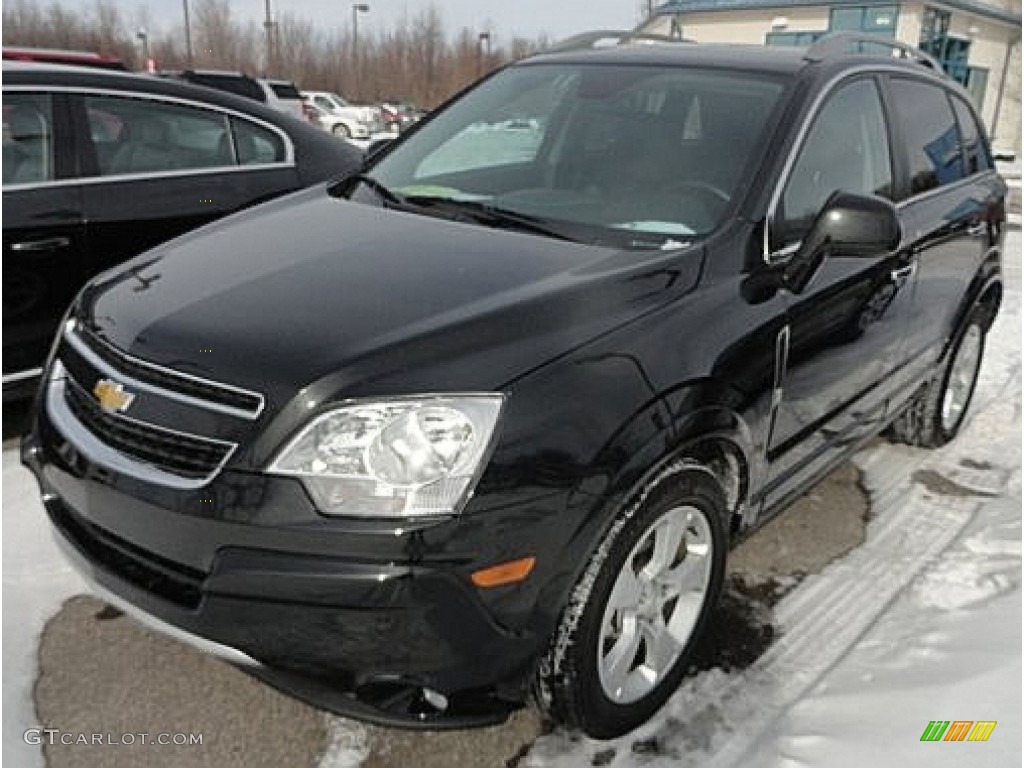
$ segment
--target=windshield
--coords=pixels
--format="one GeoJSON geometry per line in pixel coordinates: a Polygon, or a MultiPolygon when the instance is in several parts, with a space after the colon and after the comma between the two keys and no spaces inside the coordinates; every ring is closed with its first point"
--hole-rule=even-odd
{"type": "Polygon", "coordinates": [[[780,81],[753,74],[659,66],[539,65],[511,67],[486,81],[446,109],[374,165],[367,176],[403,202],[448,208],[473,206],[563,225],[561,234],[589,242],[659,246],[706,234],[716,227],[731,204],[783,86],[780,81]]]}

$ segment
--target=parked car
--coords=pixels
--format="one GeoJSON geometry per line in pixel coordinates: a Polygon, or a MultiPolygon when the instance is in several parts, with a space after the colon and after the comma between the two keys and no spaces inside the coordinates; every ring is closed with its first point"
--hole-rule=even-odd
{"type": "Polygon", "coordinates": [[[94,52],[22,47],[4,46],[2,50],[2,60],[63,64],[67,65],[93,67],[118,71],[128,71],[127,66],[119,59],[113,56],[94,52]]]}
{"type": "Polygon", "coordinates": [[[342,138],[366,139],[382,128],[378,109],[373,107],[353,105],[337,94],[321,91],[306,91],[301,94],[306,102],[321,110],[319,117],[321,127],[342,138]]]}
{"type": "Polygon", "coordinates": [[[1000,305],[1005,185],[993,169],[986,134],[966,92],[909,46],[881,41],[904,58],[859,52],[861,36],[835,35],[805,49],[630,42],[616,46],[568,48],[517,62],[482,81],[368,161],[360,174],[262,206],[152,251],[92,282],[75,303],[55,347],[22,456],[39,480],[46,511],[73,561],[109,600],[303,698],[364,719],[422,727],[457,727],[498,721],[532,694],[549,717],[604,739],[638,726],[664,703],[685,676],[721,589],[729,547],[883,430],[915,445],[936,446],[953,439],[965,421],[989,328],[1000,305]]]}
{"type": "Polygon", "coordinates": [[[56,66],[3,62],[3,382],[5,399],[23,397],[32,391],[66,306],[88,278],[153,246],[234,211],[347,172],[359,162],[358,151],[339,144],[311,126],[299,124],[255,102],[187,84],[150,77],[56,66]]]}
{"type": "Polygon", "coordinates": [[[396,133],[404,130],[422,118],[427,113],[412,105],[399,102],[383,102],[380,106],[382,121],[387,130],[396,133]]]}
{"type": "Polygon", "coordinates": [[[162,74],[187,82],[212,88],[254,100],[304,121],[308,121],[308,117],[303,107],[302,97],[296,85],[290,81],[255,78],[240,72],[231,72],[204,70],[186,70],[181,72],[168,72],[162,74]]]}

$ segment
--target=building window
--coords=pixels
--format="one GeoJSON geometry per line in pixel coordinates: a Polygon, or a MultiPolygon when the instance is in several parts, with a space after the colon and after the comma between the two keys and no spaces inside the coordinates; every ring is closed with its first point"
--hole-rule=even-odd
{"type": "Polygon", "coordinates": [[[772,46],[808,47],[825,34],[825,32],[815,31],[797,31],[795,32],[771,32],[766,34],[765,39],[765,45],[772,46]]]}
{"type": "Polygon", "coordinates": [[[845,31],[860,32],[885,37],[895,38],[898,12],[898,6],[892,5],[878,6],[860,6],[833,8],[830,13],[830,31],[845,31]]]}
{"type": "Polygon", "coordinates": [[[975,105],[979,112],[983,109],[984,103],[984,99],[987,87],[989,72],[988,68],[974,67],[968,67],[966,86],[974,101],[975,105]]]}
{"type": "Polygon", "coordinates": [[[944,70],[948,75],[962,84],[968,85],[971,74],[968,63],[970,40],[950,36],[949,29],[951,16],[950,12],[926,6],[923,16],[919,48],[939,61],[944,70]]]}

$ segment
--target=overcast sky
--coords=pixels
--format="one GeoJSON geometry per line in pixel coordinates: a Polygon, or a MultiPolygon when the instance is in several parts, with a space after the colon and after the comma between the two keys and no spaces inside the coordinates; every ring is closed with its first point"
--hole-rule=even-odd
{"type": "MultiPolygon", "coordinates": [[[[437,0],[433,4],[442,12],[446,29],[453,32],[464,27],[482,31],[489,26],[495,33],[495,46],[514,36],[534,38],[545,32],[553,40],[590,29],[631,29],[639,20],[640,0],[437,0]]],[[[319,21],[327,28],[351,25],[352,0],[270,0],[275,14],[292,12],[299,16],[319,21]]],[[[370,7],[370,12],[359,16],[360,31],[390,26],[406,12],[412,15],[431,4],[429,0],[364,0],[370,7]]],[[[166,28],[183,22],[182,0],[111,0],[132,20],[137,19],[139,8],[146,7],[154,27],[166,28]]],[[[232,11],[237,19],[263,21],[265,13],[265,0],[231,0],[232,11]]],[[[63,5],[87,10],[95,7],[95,0],[59,0],[63,5]]],[[[41,4],[49,4],[49,0],[37,0],[41,4]]]]}

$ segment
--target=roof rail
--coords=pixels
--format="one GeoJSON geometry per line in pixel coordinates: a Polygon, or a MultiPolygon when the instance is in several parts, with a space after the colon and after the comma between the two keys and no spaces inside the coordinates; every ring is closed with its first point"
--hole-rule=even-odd
{"type": "Polygon", "coordinates": [[[652,43],[694,43],[695,41],[688,39],[666,35],[624,30],[596,30],[579,34],[558,42],[547,48],[542,52],[549,53],[588,49],[597,47],[597,43],[606,40],[615,40],[614,45],[623,45],[631,42],[652,43]]]}
{"type": "Polygon", "coordinates": [[[820,38],[809,47],[804,57],[805,61],[814,62],[821,61],[833,56],[858,52],[851,44],[857,44],[860,49],[865,44],[891,49],[893,57],[910,60],[931,68],[940,74],[944,72],[942,66],[931,56],[923,51],[908,44],[887,38],[852,32],[838,32],[828,34],[820,38]]]}

